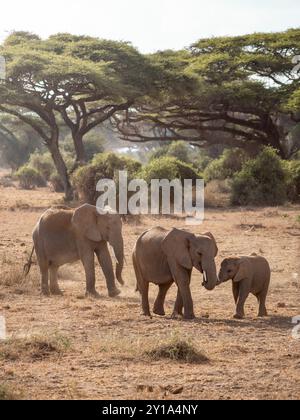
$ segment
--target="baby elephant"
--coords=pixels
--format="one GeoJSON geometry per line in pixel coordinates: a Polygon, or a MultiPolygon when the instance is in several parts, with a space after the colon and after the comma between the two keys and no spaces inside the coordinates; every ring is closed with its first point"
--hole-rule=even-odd
{"type": "Polygon", "coordinates": [[[236,305],[236,313],[234,318],[241,319],[245,317],[244,308],[245,303],[250,293],[257,297],[259,304],[259,317],[267,316],[266,299],[270,283],[271,271],[268,261],[264,258],[255,254],[250,255],[252,256],[236,258],[227,258],[222,262],[219,274],[219,280],[218,285],[229,280],[232,280],[233,294],[236,305]]]}

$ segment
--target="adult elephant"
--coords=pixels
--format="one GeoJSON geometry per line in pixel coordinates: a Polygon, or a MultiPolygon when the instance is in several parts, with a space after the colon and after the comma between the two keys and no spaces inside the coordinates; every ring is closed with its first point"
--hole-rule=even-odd
{"type": "MultiPolygon", "coordinates": [[[[42,215],[33,233],[34,247],[41,273],[41,282],[42,294],[47,295],[51,294],[56,295],[61,294],[57,280],[58,267],[81,260],[84,267],[86,278],[86,295],[98,298],[98,294],[95,287],[95,271],[94,258],[96,254],[106,280],[109,296],[114,297],[120,293],[116,286],[112,261],[108,248],[108,243],[112,246],[117,260],[116,271],[116,277],[120,284],[124,284],[122,277],[122,271],[124,263],[124,248],[122,234],[122,223],[119,215],[110,213],[104,215],[99,214],[95,206],[86,204],[74,210],[69,208],[51,208],[42,215]],[[49,275],[50,277],[50,289],[49,286],[49,275]]],[[[27,271],[31,268],[29,263],[27,271]]]]}
{"type": "Polygon", "coordinates": [[[154,313],[162,316],[165,315],[164,308],[164,303],[167,292],[173,283],[176,283],[178,290],[173,316],[182,315],[182,310],[184,307],[184,319],[191,319],[195,318],[193,304],[190,288],[191,274],[194,267],[203,274],[204,278],[203,285],[207,290],[213,290],[218,282],[215,260],[218,250],[215,239],[211,233],[198,236],[183,230],[174,229],[170,231],[160,227],[156,227],[142,234],[136,244],[133,254],[133,263],[137,280],[137,288],[141,294],[143,314],[150,317],[150,312],[148,296],[149,284],[151,282],[159,286],[159,292],[153,308],[154,313]]]}

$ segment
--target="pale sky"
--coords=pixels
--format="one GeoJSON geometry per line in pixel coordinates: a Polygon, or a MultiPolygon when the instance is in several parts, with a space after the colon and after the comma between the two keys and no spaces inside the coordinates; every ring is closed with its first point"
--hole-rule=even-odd
{"type": "Polygon", "coordinates": [[[1,2],[0,13],[0,40],[4,39],[12,30],[24,30],[36,33],[43,37],[60,32],[69,32],[75,34],[84,34],[108,39],[129,41],[143,52],[151,52],[163,49],[179,49],[187,46],[203,37],[226,35],[236,35],[257,32],[280,31],[288,28],[300,26],[300,0],[294,0],[50,0],[46,1],[36,0],[7,0],[1,2]]]}

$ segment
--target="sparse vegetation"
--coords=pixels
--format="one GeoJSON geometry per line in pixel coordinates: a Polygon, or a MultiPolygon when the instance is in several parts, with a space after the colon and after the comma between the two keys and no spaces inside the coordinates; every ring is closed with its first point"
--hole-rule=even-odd
{"type": "Polygon", "coordinates": [[[192,165],[178,160],[174,157],[170,157],[166,156],[151,160],[137,175],[138,178],[144,179],[147,183],[151,183],[151,179],[165,179],[169,180],[180,179],[180,180],[189,179],[195,180],[203,177],[197,171],[192,165]]]}
{"type": "Polygon", "coordinates": [[[41,153],[36,151],[36,152],[31,155],[28,162],[28,166],[35,169],[44,179],[45,181],[49,181],[52,174],[56,171],[55,168],[52,158],[49,152],[42,154],[41,153]]]}
{"type": "Polygon", "coordinates": [[[36,361],[45,359],[55,355],[58,356],[66,352],[70,347],[70,342],[68,338],[59,334],[54,334],[50,335],[39,335],[22,338],[14,338],[0,342],[0,359],[13,362],[20,360],[27,360],[36,361]]]}
{"type": "Polygon", "coordinates": [[[233,180],[231,199],[233,205],[247,205],[272,206],[281,205],[285,203],[287,199],[287,177],[285,168],[280,158],[274,149],[266,146],[261,152],[256,159],[254,159],[247,161],[242,170],[236,174],[233,180]]]}
{"type": "Polygon", "coordinates": [[[166,344],[158,345],[153,349],[145,353],[153,360],[168,359],[174,361],[190,363],[194,364],[198,364],[207,363],[209,360],[207,356],[199,351],[191,344],[181,340],[174,338],[171,342],[166,344]]]}
{"type": "Polygon", "coordinates": [[[205,190],[205,205],[208,209],[209,207],[216,208],[227,208],[230,204],[230,198],[231,186],[229,180],[212,180],[206,185],[205,190]]]}
{"type": "Polygon", "coordinates": [[[249,158],[244,150],[240,149],[226,149],[223,153],[219,158],[214,160],[209,163],[204,172],[204,177],[207,182],[214,180],[224,180],[228,178],[232,178],[237,172],[241,171],[245,163],[249,158]]]}
{"type": "Polygon", "coordinates": [[[73,174],[73,181],[76,189],[83,200],[91,204],[95,204],[99,195],[99,194],[96,190],[96,186],[99,180],[104,179],[108,179],[117,180],[118,171],[127,170],[129,178],[133,178],[136,173],[140,170],[141,164],[136,160],[126,157],[117,155],[113,153],[103,153],[95,156],[90,164],[80,168],[73,174]]]}
{"type": "Polygon", "coordinates": [[[20,187],[24,189],[29,190],[33,189],[37,187],[44,187],[46,186],[46,182],[41,174],[35,169],[27,165],[25,165],[18,170],[15,175],[20,184],[20,187]]]}

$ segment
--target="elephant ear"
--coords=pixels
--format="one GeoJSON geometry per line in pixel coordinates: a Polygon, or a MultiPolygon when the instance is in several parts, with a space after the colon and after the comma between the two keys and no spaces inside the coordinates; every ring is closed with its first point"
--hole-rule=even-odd
{"type": "Polygon", "coordinates": [[[192,261],[190,254],[190,240],[194,237],[190,233],[182,231],[177,229],[173,229],[165,238],[162,243],[162,249],[165,254],[168,258],[174,258],[179,265],[189,270],[191,270],[193,266],[192,261]]]}
{"type": "Polygon", "coordinates": [[[214,247],[214,256],[216,257],[218,254],[218,249],[217,244],[215,238],[211,232],[208,232],[203,235],[210,237],[212,239],[214,247]]]}
{"type": "Polygon", "coordinates": [[[247,260],[243,259],[240,259],[238,263],[238,271],[233,280],[234,283],[237,283],[249,277],[249,264],[247,260]]]}
{"type": "Polygon", "coordinates": [[[97,212],[96,207],[86,204],[77,209],[74,213],[72,220],[72,224],[75,228],[79,234],[92,241],[96,242],[100,242],[102,239],[101,233],[97,224],[97,212]]]}

